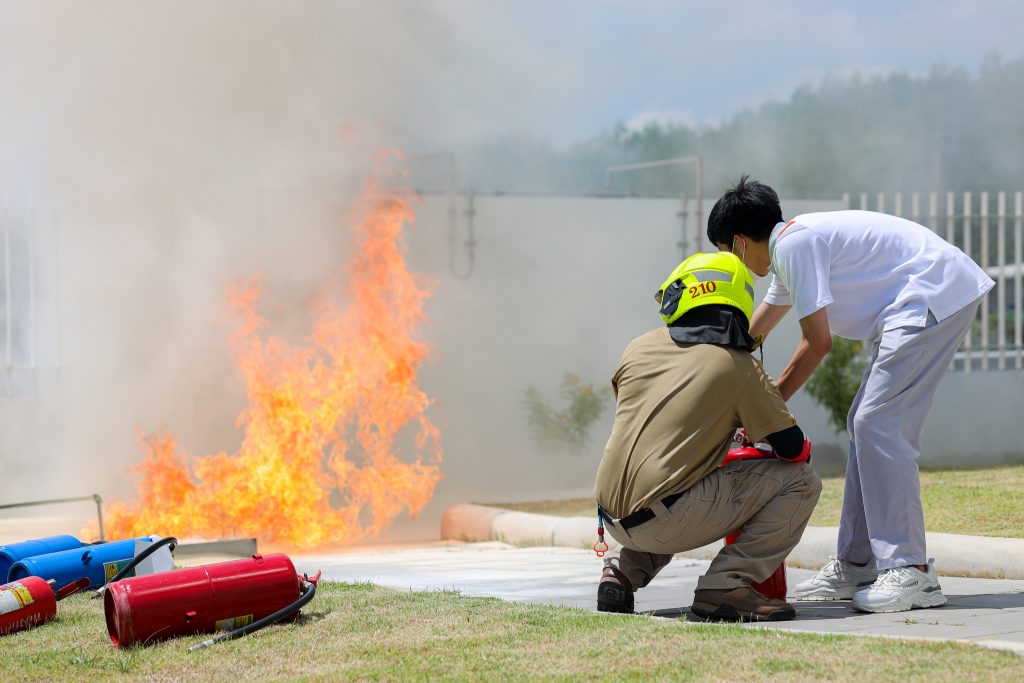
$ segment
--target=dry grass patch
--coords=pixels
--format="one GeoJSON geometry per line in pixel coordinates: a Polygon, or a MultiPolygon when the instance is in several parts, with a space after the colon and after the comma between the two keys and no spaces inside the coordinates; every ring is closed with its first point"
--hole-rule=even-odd
{"type": "Polygon", "coordinates": [[[596,504],[592,498],[577,498],[575,499],[535,501],[514,503],[481,503],[481,504],[515,511],[566,517],[594,516],[596,521],[596,504]]]}

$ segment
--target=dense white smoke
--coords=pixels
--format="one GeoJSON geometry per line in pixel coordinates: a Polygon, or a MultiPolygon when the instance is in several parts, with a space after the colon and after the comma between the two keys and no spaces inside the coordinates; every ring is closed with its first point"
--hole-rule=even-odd
{"type": "MultiPolygon", "coordinates": [[[[13,321],[25,332],[12,335],[14,364],[59,365],[55,372],[40,370],[35,399],[0,398],[0,501],[92,493],[125,496],[131,492],[124,470],[141,456],[134,430],[170,430],[185,451],[206,453],[238,447],[235,419],[245,403],[228,351],[223,288],[237,278],[263,273],[268,295],[263,309],[280,336],[305,334],[308,304],[323,284],[337,278],[347,253],[346,211],[376,150],[389,146],[415,153],[459,150],[459,183],[490,192],[509,189],[512,179],[531,192],[587,187],[596,165],[542,163],[616,123],[667,109],[728,122],[737,108],[789,96],[800,81],[861,68],[885,70],[925,44],[955,64],[975,64],[987,48],[1018,44],[1010,6],[988,12],[966,2],[878,15],[869,27],[843,9],[823,19],[799,7],[716,7],[705,3],[481,2],[201,0],[146,2],[138,0],[0,0],[0,207],[0,227],[11,232],[13,321]],[[879,63],[882,43],[901,44],[890,65],[879,63]],[[990,30],[964,30],[982,13],[990,30]],[[29,261],[34,267],[35,290],[25,286],[29,261]],[[31,324],[25,310],[34,295],[38,309],[31,324]],[[780,50],[784,30],[801,37],[780,50]],[[794,60],[816,65],[808,72],[791,68],[794,60]]],[[[606,384],[625,342],[658,323],[649,293],[677,259],[678,200],[647,203],[476,199],[476,274],[465,282],[448,273],[448,198],[435,194],[417,208],[423,215],[409,242],[412,267],[439,278],[426,335],[436,352],[423,377],[447,453],[437,503],[516,491],[518,498],[589,487],[610,414],[592,430],[592,449],[578,458],[547,455],[533,447],[520,403],[525,386],[535,385],[554,401],[564,372],[582,371],[584,383],[606,384]]],[[[708,161],[705,189],[709,198],[744,171],[770,183],[786,141],[774,127],[750,126],[734,155],[708,161]]],[[[446,187],[446,166],[435,159],[413,166],[412,184],[435,191],[446,187]]],[[[464,194],[456,203],[459,269],[465,267],[469,201],[464,194]]],[[[8,369],[3,389],[13,395],[33,394],[8,369]]],[[[6,354],[6,302],[0,296],[0,353],[6,354]]],[[[604,153],[584,145],[579,156],[588,162],[604,153]]]]}
{"type": "Polygon", "coordinates": [[[0,3],[0,200],[9,204],[5,216],[31,216],[14,227],[14,261],[28,260],[21,236],[35,228],[36,316],[31,322],[21,271],[13,270],[17,365],[32,360],[22,347],[34,334],[38,365],[60,364],[56,381],[36,390],[7,387],[25,399],[0,403],[0,497],[3,501],[91,493],[127,494],[124,469],[140,456],[134,430],[171,429],[188,451],[207,452],[238,447],[234,421],[244,402],[227,350],[224,287],[237,278],[262,273],[269,293],[265,310],[280,335],[304,333],[309,299],[327,282],[338,277],[347,250],[346,210],[376,149],[414,145],[421,128],[413,115],[423,80],[443,62],[444,30],[419,3],[221,1],[160,3],[107,0],[99,2],[0,3]]]}

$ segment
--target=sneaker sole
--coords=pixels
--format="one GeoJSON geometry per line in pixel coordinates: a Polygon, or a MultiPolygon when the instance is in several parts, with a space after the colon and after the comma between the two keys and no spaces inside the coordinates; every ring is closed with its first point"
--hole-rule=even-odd
{"type": "Polygon", "coordinates": [[[855,601],[853,607],[855,610],[867,613],[891,613],[909,611],[913,609],[924,609],[944,606],[948,602],[946,597],[940,593],[932,593],[928,594],[919,594],[909,601],[898,599],[889,602],[879,606],[867,606],[859,604],[855,601]]]}
{"type": "Polygon", "coordinates": [[[839,593],[831,589],[818,589],[818,590],[807,592],[794,592],[794,596],[797,600],[806,601],[834,601],[851,600],[854,593],[846,594],[839,593]]]}
{"type": "Polygon", "coordinates": [[[708,620],[737,622],[736,621],[750,622],[759,621],[783,621],[795,619],[795,610],[779,610],[766,614],[739,611],[731,605],[723,605],[715,606],[704,603],[694,603],[691,607],[691,612],[701,618],[708,620]]]}
{"type": "Polygon", "coordinates": [[[828,586],[823,586],[803,591],[798,590],[794,590],[794,597],[799,600],[808,601],[829,601],[852,600],[856,592],[871,586],[874,582],[867,582],[855,586],[851,586],[840,589],[828,586]]]}

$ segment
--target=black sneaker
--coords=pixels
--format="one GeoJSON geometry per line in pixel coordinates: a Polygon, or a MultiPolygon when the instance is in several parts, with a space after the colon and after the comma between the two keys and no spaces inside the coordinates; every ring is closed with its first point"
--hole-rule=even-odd
{"type": "Polygon", "coordinates": [[[597,594],[597,611],[602,612],[623,613],[632,614],[634,610],[634,598],[631,584],[624,574],[612,567],[606,567],[602,575],[597,594]]]}

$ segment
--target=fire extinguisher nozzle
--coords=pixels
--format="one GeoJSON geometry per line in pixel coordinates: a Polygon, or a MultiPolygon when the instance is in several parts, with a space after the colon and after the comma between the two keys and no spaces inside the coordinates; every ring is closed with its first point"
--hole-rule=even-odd
{"type": "Polygon", "coordinates": [[[55,591],[56,599],[59,601],[75,593],[85,589],[90,585],[90,579],[86,577],[83,577],[55,591]]]}
{"type": "Polygon", "coordinates": [[[209,639],[201,643],[191,646],[188,651],[192,652],[207,648],[215,644],[226,637],[217,637],[219,638],[209,639]]]}

